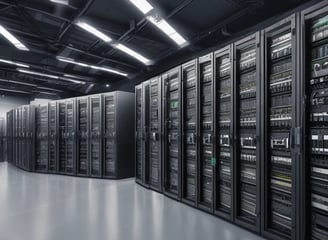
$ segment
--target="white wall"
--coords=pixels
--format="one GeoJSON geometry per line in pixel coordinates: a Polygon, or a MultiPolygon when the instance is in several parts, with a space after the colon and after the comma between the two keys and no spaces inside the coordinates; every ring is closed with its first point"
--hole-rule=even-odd
{"type": "Polygon", "coordinates": [[[10,96],[0,95],[0,118],[2,118],[6,119],[6,113],[10,110],[19,106],[29,104],[29,100],[28,98],[16,97],[10,96]]]}

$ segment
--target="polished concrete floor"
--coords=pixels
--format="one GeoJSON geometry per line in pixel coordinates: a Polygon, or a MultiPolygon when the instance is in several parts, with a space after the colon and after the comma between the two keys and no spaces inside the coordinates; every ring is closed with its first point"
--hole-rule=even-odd
{"type": "Polygon", "coordinates": [[[163,196],[163,195],[143,188],[135,183],[133,179],[123,180],[110,180],[90,179],[31,173],[25,172],[5,163],[0,163],[0,240],[7,240],[185,240],[250,240],[263,239],[258,236],[203,212],[192,208],[163,196]]]}

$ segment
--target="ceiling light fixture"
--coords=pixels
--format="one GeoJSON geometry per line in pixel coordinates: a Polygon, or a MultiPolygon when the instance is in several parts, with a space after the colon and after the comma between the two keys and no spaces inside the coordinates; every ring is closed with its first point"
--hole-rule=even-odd
{"type": "Polygon", "coordinates": [[[4,91],[11,92],[19,93],[32,94],[32,93],[25,91],[15,90],[3,88],[0,88],[0,91],[4,91]]]}
{"type": "Polygon", "coordinates": [[[28,65],[19,63],[8,60],[2,59],[0,59],[0,62],[8,64],[17,66],[27,68],[31,67],[28,65]]]}
{"type": "Polygon", "coordinates": [[[115,44],[117,45],[113,45],[118,49],[135,58],[141,62],[147,65],[148,65],[152,62],[150,60],[133,50],[129,48],[122,44],[115,44]]]}
{"type": "Polygon", "coordinates": [[[1,25],[0,26],[0,34],[2,35],[18,49],[24,51],[29,51],[29,49],[23,44],[14,36],[1,25]]]}
{"type": "Polygon", "coordinates": [[[143,11],[143,14],[147,14],[148,13],[152,10],[153,10],[153,6],[145,0],[130,0],[130,2],[134,4],[142,13],[143,11]]]}
{"type": "Polygon", "coordinates": [[[113,40],[110,37],[103,33],[99,31],[99,30],[85,22],[79,21],[78,22],[77,20],[76,25],[90,33],[101,39],[105,42],[110,42],[113,40]]]}
{"type": "MultiPolygon", "coordinates": [[[[110,43],[114,40],[113,39],[101,32],[99,30],[85,22],[81,21],[77,21],[76,25],[77,25],[85,30],[90,33],[96,36],[104,41],[108,43],[110,43]]],[[[146,64],[147,65],[151,63],[151,61],[145,57],[133,50],[122,44],[112,44],[113,47],[118,49],[122,51],[135,58],[144,64],[146,64]]]]}
{"type": "Polygon", "coordinates": [[[58,56],[57,55],[57,59],[60,61],[73,64],[90,68],[97,70],[104,71],[112,73],[126,77],[128,76],[128,74],[108,67],[101,67],[93,65],[91,65],[75,61],[74,59],[58,56]]]}
{"type": "Polygon", "coordinates": [[[45,77],[56,79],[60,79],[59,78],[58,76],[42,73],[36,72],[28,70],[22,69],[18,69],[19,72],[25,73],[29,74],[34,75],[45,77]]]}
{"type": "Polygon", "coordinates": [[[178,45],[182,47],[186,46],[188,43],[167,21],[159,16],[158,14],[154,13],[150,13],[153,9],[152,5],[146,0],[130,0],[145,16],[146,14],[146,18],[152,23],[169,37],[178,45]]]}
{"type": "Polygon", "coordinates": [[[181,47],[183,47],[187,45],[189,43],[169,24],[166,20],[159,18],[161,17],[147,16],[147,19],[152,23],[170,38],[178,45],[181,47]]]}
{"type": "Polygon", "coordinates": [[[10,80],[0,79],[0,82],[12,83],[16,84],[29,86],[34,87],[38,86],[35,84],[26,83],[10,80]]]}
{"type": "Polygon", "coordinates": [[[77,84],[85,84],[85,82],[80,81],[72,79],[66,78],[67,77],[62,77],[54,75],[42,73],[32,71],[24,69],[16,69],[20,72],[33,75],[39,76],[46,77],[54,79],[69,81],[77,84]]]}
{"type": "Polygon", "coordinates": [[[69,5],[69,1],[67,0],[50,0],[50,2],[51,2],[64,5],[68,6],[69,5]]]}
{"type": "Polygon", "coordinates": [[[58,92],[64,92],[64,91],[56,89],[49,88],[45,87],[37,87],[37,89],[48,90],[58,92]]]}

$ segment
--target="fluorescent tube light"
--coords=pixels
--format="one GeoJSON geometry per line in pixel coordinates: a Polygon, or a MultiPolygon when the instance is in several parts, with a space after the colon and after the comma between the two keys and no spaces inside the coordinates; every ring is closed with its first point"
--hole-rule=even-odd
{"type": "Polygon", "coordinates": [[[29,74],[39,76],[51,78],[56,79],[69,81],[77,84],[85,84],[85,82],[80,81],[72,79],[66,78],[67,77],[62,77],[54,75],[42,73],[32,71],[23,69],[16,69],[20,72],[29,74]]]}
{"type": "Polygon", "coordinates": [[[27,68],[31,67],[28,65],[19,63],[8,60],[2,59],[0,59],[0,62],[8,64],[17,66],[27,68]]]}
{"type": "Polygon", "coordinates": [[[55,89],[44,87],[37,87],[37,89],[48,90],[58,92],[65,92],[57,89],[55,89]]]}
{"type": "Polygon", "coordinates": [[[145,0],[130,0],[130,2],[134,4],[142,13],[143,11],[143,14],[147,14],[148,13],[152,10],[153,10],[153,6],[145,0]]]}
{"type": "Polygon", "coordinates": [[[147,19],[163,32],[169,37],[177,44],[181,47],[182,47],[188,44],[188,42],[172,27],[167,21],[163,19],[159,19],[153,16],[147,16],[147,19]]]}
{"type": "Polygon", "coordinates": [[[87,64],[75,61],[74,59],[67,58],[59,56],[57,56],[57,59],[60,61],[73,64],[90,68],[97,70],[104,71],[112,73],[126,77],[129,74],[113,69],[108,67],[104,67],[92,65],[87,64]]]}
{"type": "Polygon", "coordinates": [[[32,94],[32,93],[24,91],[16,90],[6,89],[4,88],[0,88],[0,91],[5,91],[10,92],[21,93],[32,94]]]}
{"type": "MultiPolygon", "coordinates": [[[[85,30],[103,40],[103,41],[108,42],[108,43],[113,41],[110,37],[101,32],[94,27],[84,22],[80,21],[79,21],[75,24],[77,25],[85,30]]],[[[112,46],[124,52],[140,61],[145,64],[150,64],[151,61],[145,57],[133,50],[122,44],[112,44],[112,46]]],[[[71,60],[73,59],[68,59],[65,61],[70,62],[67,60],[71,60]]]]}
{"type": "Polygon", "coordinates": [[[10,80],[0,79],[0,82],[12,83],[16,84],[29,86],[34,87],[38,86],[35,84],[33,84],[21,82],[10,80]]]}
{"type": "Polygon", "coordinates": [[[76,25],[90,33],[96,36],[101,39],[105,42],[111,42],[112,40],[111,38],[94,27],[86,23],[81,21],[77,21],[76,24],[76,25]]]}
{"type": "Polygon", "coordinates": [[[57,93],[54,93],[42,91],[35,91],[35,92],[49,95],[57,95],[57,93]]]}
{"type": "Polygon", "coordinates": [[[114,45],[116,48],[122,51],[135,58],[141,62],[147,65],[151,63],[151,61],[140,54],[129,48],[122,44],[118,44],[114,45]]]}
{"type": "Polygon", "coordinates": [[[50,0],[50,2],[51,2],[64,5],[68,6],[69,5],[69,1],[67,0],[50,0]]]}
{"type": "Polygon", "coordinates": [[[0,26],[0,34],[2,35],[16,47],[17,49],[25,51],[29,51],[29,49],[23,44],[14,36],[1,25],[0,26]]]}
{"type": "Polygon", "coordinates": [[[56,79],[59,79],[59,77],[54,75],[46,74],[32,71],[23,69],[18,69],[19,72],[25,73],[29,74],[34,75],[45,77],[56,79]]]}

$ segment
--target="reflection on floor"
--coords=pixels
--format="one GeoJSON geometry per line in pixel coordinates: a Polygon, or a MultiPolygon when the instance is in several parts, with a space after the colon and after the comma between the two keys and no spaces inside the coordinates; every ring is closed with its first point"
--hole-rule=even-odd
{"type": "Polygon", "coordinates": [[[210,215],[165,197],[161,194],[145,189],[135,183],[133,179],[115,181],[111,180],[89,179],[62,176],[31,173],[25,172],[5,163],[0,163],[0,240],[7,240],[180,240],[184,239],[193,240],[254,240],[262,238],[210,215]]]}

